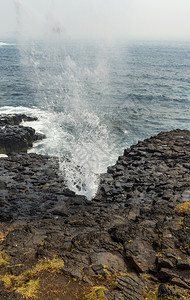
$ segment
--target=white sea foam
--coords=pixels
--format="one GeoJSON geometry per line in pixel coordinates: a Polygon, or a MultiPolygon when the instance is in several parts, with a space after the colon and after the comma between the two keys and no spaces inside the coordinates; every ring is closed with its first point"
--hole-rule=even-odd
{"type": "Polygon", "coordinates": [[[0,47],[5,46],[11,46],[16,44],[10,43],[8,43],[0,42],[0,47]]]}
{"type": "Polygon", "coordinates": [[[12,114],[19,113],[17,114],[24,113],[22,114],[26,113],[30,115],[35,115],[36,112],[41,110],[34,107],[35,108],[30,108],[22,106],[4,106],[0,107],[0,113],[3,114],[12,114]]]}
{"type": "Polygon", "coordinates": [[[27,122],[23,122],[23,125],[33,127],[36,131],[46,135],[46,139],[34,143],[33,148],[28,151],[46,155],[46,154],[59,157],[60,167],[60,171],[67,182],[69,188],[78,194],[85,195],[89,200],[95,195],[99,182],[99,174],[106,171],[107,166],[111,154],[107,144],[108,138],[108,132],[106,126],[102,125],[99,118],[86,110],[73,110],[68,113],[42,110],[35,107],[31,108],[21,107],[8,107],[0,107],[0,114],[26,113],[25,114],[38,117],[38,121],[27,122]]]}
{"type": "Polygon", "coordinates": [[[0,158],[6,158],[9,157],[5,154],[0,154],[0,158]]]}

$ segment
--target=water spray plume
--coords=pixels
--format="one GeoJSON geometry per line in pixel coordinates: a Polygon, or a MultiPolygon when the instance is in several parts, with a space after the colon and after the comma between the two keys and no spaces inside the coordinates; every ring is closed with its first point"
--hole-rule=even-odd
{"type": "Polygon", "coordinates": [[[79,47],[81,53],[73,52],[72,44],[62,39],[66,29],[54,11],[49,12],[53,2],[49,2],[49,8],[47,14],[41,15],[37,12],[32,10],[28,4],[20,0],[14,0],[15,8],[20,38],[32,35],[31,28],[34,23],[39,27],[39,31],[44,32],[43,39],[37,42],[34,40],[28,43],[23,43],[20,47],[20,54],[23,65],[30,70],[30,79],[33,86],[32,89],[36,91],[34,101],[39,120],[35,125],[37,130],[45,134],[47,139],[37,144],[31,151],[43,154],[47,154],[59,157],[60,173],[65,179],[69,188],[79,194],[85,195],[90,200],[95,194],[98,186],[100,173],[105,172],[112,153],[109,143],[109,130],[94,110],[96,101],[96,92],[92,93],[93,89],[98,87],[98,92],[106,88],[106,58],[98,59],[98,53],[91,62],[85,60],[85,45],[84,50],[79,47]]]}

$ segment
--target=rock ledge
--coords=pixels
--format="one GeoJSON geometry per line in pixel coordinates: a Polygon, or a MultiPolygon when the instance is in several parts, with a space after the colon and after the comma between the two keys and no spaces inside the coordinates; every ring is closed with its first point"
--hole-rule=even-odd
{"type": "MultiPolygon", "coordinates": [[[[187,208],[190,200],[190,132],[185,130],[176,130],[169,132],[163,132],[155,136],[125,150],[114,166],[108,168],[108,173],[101,175],[101,182],[95,199],[88,201],[85,197],[77,195],[67,188],[64,178],[60,176],[58,161],[54,158],[34,154],[20,153],[11,155],[7,158],[0,158],[0,249],[0,299],[26,299],[17,287],[16,283],[20,275],[37,265],[45,258],[53,259],[55,255],[65,263],[62,269],[55,276],[49,272],[36,275],[40,283],[36,296],[37,300],[50,299],[106,299],[111,300],[140,299],[190,299],[190,215],[187,208]],[[6,282],[7,276],[12,276],[12,284],[5,288],[6,282]],[[181,208],[185,203],[185,209],[181,208]]],[[[30,277],[23,285],[31,284],[30,277]]]]}

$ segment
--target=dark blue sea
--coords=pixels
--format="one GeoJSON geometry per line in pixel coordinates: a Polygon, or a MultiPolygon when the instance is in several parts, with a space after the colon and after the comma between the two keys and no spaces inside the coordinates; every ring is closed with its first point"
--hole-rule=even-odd
{"type": "Polygon", "coordinates": [[[190,130],[190,41],[140,41],[136,42],[122,41],[113,42],[77,40],[56,40],[49,42],[20,42],[0,41],[0,113],[24,113],[37,116],[40,120],[29,124],[38,131],[46,134],[46,139],[36,144],[30,151],[60,157],[60,172],[66,174],[69,186],[76,191],[86,195],[89,199],[94,195],[98,182],[98,175],[104,171],[117,160],[118,155],[122,155],[124,148],[136,143],[140,140],[160,132],[178,128],[190,130]],[[61,157],[68,157],[66,161],[61,157]]]}

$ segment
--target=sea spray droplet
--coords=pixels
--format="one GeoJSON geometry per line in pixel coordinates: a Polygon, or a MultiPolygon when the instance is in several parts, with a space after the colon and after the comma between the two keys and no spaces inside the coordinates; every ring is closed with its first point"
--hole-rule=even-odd
{"type": "Polygon", "coordinates": [[[63,146],[69,153],[68,160],[60,160],[60,170],[63,172],[68,184],[69,188],[73,190],[77,193],[85,196],[90,200],[95,194],[98,186],[99,180],[99,175],[101,172],[105,172],[106,168],[107,157],[109,156],[108,145],[107,146],[108,133],[106,127],[100,124],[100,121],[97,116],[95,116],[86,111],[83,111],[80,116],[76,117],[76,111],[74,115],[77,119],[72,119],[70,114],[70,123],[74,126],[73,131],[75,136],[72,135],[73,139],[71,139],[63,146]]]}
{"type": "Polygon", "coordinates": [[[43,48],[33,45],[33,47],[23,52],[24,56],[28,54],[28,59],[24,59],[33,69],[33,81],[34,87],[37,91],[36,96],[36,106],[41,108],[39,116],[38,129],[45,134],[47,138],[37,145],[30,151],[59,157],[60,171],[64,177],[69,188],[79,194],[84,195],[90,200],[95,194],[98,186],[100,173],[105,172],[109,164],[112,151],[108,144],[109,138],[109,132],[105,124],[102,123],[99,117],[93,110],[94,101],[90,100],[88,95],[92,82],[99,82],[105,75],[105,66],[104,62],[101,68],[99,63],[97,67],[89,69],[78,61],[76,61],[60,49],[56,49],[43,44],[43,48]]]}

